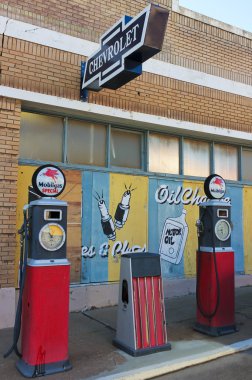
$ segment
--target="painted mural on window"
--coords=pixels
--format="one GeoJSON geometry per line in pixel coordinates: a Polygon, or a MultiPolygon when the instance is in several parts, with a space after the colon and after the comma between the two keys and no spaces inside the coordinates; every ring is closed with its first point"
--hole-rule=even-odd
{"type": "MultiPolygon", "coordinates": [[[[186,218],[187,211],[183,206],[197,206],[201,203],[207,201],[207,197],[202,194],[201,186],[197,187],[177,185],[176,184],[160,184],[157,188],[155,194],[155,200],[157,204],[166,206],[167,214],[164,222],[160,240],[160,243],[158,252],[163,260],[172,264],[180,264],[183,257],[189,230],[186,218]],[[176,215],[174,213],[176,209],[167,206],[178,206],[176,215]],[[181,204],[183,208],[181,209],[181,204]]],[[[195,241],[195,237],[191,234],[190,239],[193,239],[190,241],[195,241]]],[[[230,198],[223,199],[227,202],[230,202],[230,198]]]]}
{"type": "MultiPolygon", "coordinates": [[[[195,276],[196,270],[196,252],[198,243],[195,222],[198,218],[199,212],[198,204],[205,200],[202,181],[157,177],[156,175],[148,176],[91,171],[64,170],[67,180],[67,187],[63,194],[63,199],[68,202],[68,223],[67,252],[68,257],[71,262],[71,282],[97,283],[118,281],[119,277],[121,255],[128,252],[144,250],[155,253],[160,253],[161,257],[163,278],[181,278],[195,276]]],[[[231,217],[233,225],[231,245],[235,253],[235,273],[252,273],[251,244],[251,217],[252,189],[248,186],[244,187],[231,183],[227,183],[226,201],[232,200],[231,217]]],[[[36,168],[35,166],[20,166],[18,184],[17,230],[22,223],[23,207],[27,202],[27,189],[31,182],[32,175],[36,168]]],[[[18,276],[18,265],[16,265],[16,279],[18,276]]],[[[19,254],[17,249],[17,264],[19,254]]]]}
{"type": "Polygon", "coordinates": [[[101,217],[101,225],[104,233],[109,239],[114,241],[116,238],[116,229],[122,229],[127,220],[130,208],[130,201],[132,192],[136,189],[131,189],[131,184],[128,189],[125,184],[125,190],[122,196],[121,202],[118,203],[114,217],[114,221],[112,218],[106,206],[105,202],[103,198],[103,192],[101,198],[97,192],[97,196],[96,199],[98,203],[98,207],[100,211],[101,217]]]}
{"type": "Polygon", "coordinates": [[[175,264],[179,264],[182,258],[184,251],[185,244],[187,239],[188,231],[188,226],[186,222],[185,216],[186,214],[186,210],[183,210],[181,215],[176,218],[167,218],[164,225],[162,234],[160,242],[159,253],[162,259],[171,263],[175,264]]]}
{"type": "MultiPolygon", "coordinates": [[[[203,190],[203,182],[188,181],[182,181],[170,179],[166,180],[124,174],[93,172],[84,172],[83,177],[83,217],[82,240],[82,281],[87,282],[118,281],[119,277],[121,255],[133,252],[142,252],[147,251],[160,254],[162,261],[162,268],[163,276],[171,278],[182,277],[186,275],[195,275],[196,263],[195,255],[197,248],[197,236],[195,222],[198,217],[198,205],[207,200],[203,190]]],[[[224,199],[229,202],[230,198],[224,199]]]]}
{"type": "Polygon", "coordinates": [[[129,175],[94,172],[85,172],[83,175],[83,221],[82,256],[83,260],[82,271],[82,281],[87,282],[118,281],[119,277],[121,255],[133,252],[144,252],[147,250],[148,232],[147,221],[148,201],[148,179],[144,177],[129,175]]]}
{"type": "MultiPolygon", "coordinates": [[[[111,248],[112,257],[116,259],[116,255],[129,253],[136,252],[146,252],[146,243],[144,246],[136,245],[130,246],[127,240],[122,241],[118,240],[116,242],[116,235],[117,231],[123,228],[128,218],[130,210],[130,203],[132,192],[137,189],[132,187],[131,183],[128,188],[125,183],[124,185],[125,189],[117,206],[115,213],[113,218],[109,211],[104,198],[102,189],[101,195],[96,191],[94,197],[96,199],[101,219],[101,228],[105,236],[108,240],[115,241],[114,244],[106,242],[102,243],[99,248],[98,252],[101,257],[107,257],[111,248]]],[[[83,246],[82,249],[82,256],[91,258],[96,255],[96,247],[92,245],[91,247],[83,246]]]]}

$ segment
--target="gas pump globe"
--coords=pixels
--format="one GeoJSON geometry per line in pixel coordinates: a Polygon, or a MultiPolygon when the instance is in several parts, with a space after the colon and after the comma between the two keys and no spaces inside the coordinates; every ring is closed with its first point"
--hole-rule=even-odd
{"type": "Polygon", "coordinates": [[[231,333],[236,331],[234,316],[234,253],[231,244],[231,233],[232,229],[231,214],[231,204],[226,202],[221,198],[225,195],[226,187],[225,181],[219,175],[213,174],[206,179],[204,185],[205,194],[209,199],[199,205],[199,218],[196,223],[198,238],[198,248],[196,256],[197,268],[196,288],[197,308],[197,321],[194,327],[197,331],[210,335],[215,336],[231,333]]]}

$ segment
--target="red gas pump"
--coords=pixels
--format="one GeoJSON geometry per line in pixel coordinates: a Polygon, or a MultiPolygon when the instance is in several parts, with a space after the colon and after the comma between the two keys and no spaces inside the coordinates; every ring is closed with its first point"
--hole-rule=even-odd
{"type": "MultiPolygon", "coordinates": [[[[20,358],[16,365],[21,374],[27,377],[41,376],[69,370],[71,366],[69,362],[68,349],[69,303],[69,290],[70,264],[66,258],[67,203],[56,199],[43,197],[29,203],[24,209],[24,222],[21,232],[23,249],[20,260],[20,293],[15,321],[13,345],[4,357],[6,357],[14,350],[20,358]],[[16,348],[21,331],[21,352],[16,348]]],[[[43,195],[43,188],[57,189],[56,196],[63,192],[65,179],[60,169],[46,165],[36,170],[33,177],[33,183],[36,194],[43,195]],[[46,173],[53,172],[54,177],[50,186],[50,180],[46,178],[46,173]],[[34,181],[38,179],[39,187],[34,181]]]]}
{"type": "Polygon", "coordinates": [[[234,285],[234,253],[231,247],[231,205],[221,199],[225,193],[225,183],[222,177],[214,174],[210,176],[205,180],[204,189],[209,201],[200,204],[199,209],[199,218],[196,223],[198,233],[199,245],[197,252],[197,276],[196,280],[197,316],[197,320],[194,328],[198,331],[209,335],[216,336],[232,333],[236,331],[235,318],[234,285]]]}

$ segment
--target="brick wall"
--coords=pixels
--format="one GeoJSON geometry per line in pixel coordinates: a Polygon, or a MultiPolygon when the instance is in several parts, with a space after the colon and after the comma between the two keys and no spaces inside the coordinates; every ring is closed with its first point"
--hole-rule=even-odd
{"type": "Polygon", "coordinates": [[[21,107],[20,102],[15,100],[1,97],[0,100],[0,237],[0,287],[14,287],[14,261],[16,249],[16,208],[17,186],[18,161],[19,139],[20,117],[21,107]]]}
{"type": "Polygon", "coordinates": [[[80,87],[80,62],[85,58],[80,56],[40,45],[31,43],[13,38],[5,37],[4,39],[2,56],[1,61],[1,84],[4,85],[28,90],[75,99],[79,98],[78,94],[80,87]]]}
{"type": "MultiPolygon", "coordinates": [[[[250,66],[251,58],[252,39],[246,38],[174,12],[171,12],[162,53],[158,55],[159,59],[183,66],[252,85],[252,79],[250,66]]],[[[97,42],[104,31],[125,14],[134,16],[149,3],[144,0],[111,0],[107,3],[103,0],[74,0],[70,1],[40,0],[30,2],[26,0],[21,2],[17,0],[2,0],[0,4],[0,15],[27,22],[74,36],[97,42]]],[[[158,4],[171,9],[172,0],[158,0],[158,4]]]]}
{"type": "MultiPolygon", "coordinates": [[[[0,6],[0,14],[5,16],[48,28],[79,37],[93,40],[98,42],[101,34],[126,13],[131,16],[135,15],[148,5],[148,1],[144,0],[133,0],[129,1],[119,0],[112,0],[108,1],[100,0],[64,0],[60,1],[54,0],[40,0],[29,2],[29,0],[25,0],[21,2],[17,0],[2,0],[0,6]]],[[[171,8],[171,0],[158,0],[159,5],[171,8]]]]}
{"type": "Polygon", "coordinates": [[[221,29],[191,18],[172,12],[166,35],[165,45],[163,51],[160,55],[161,59],[183,66],[244,83],[252,84],[251,67],[251,58],[252,40],[221,29]]]}
{"type": "MultiPolygon", "coordinates": [[[[252,99],[172,79],[148,73],[144,74],[117,91],[109,90],[103,90],[99,93],[89,92],[89,102],[119,108],[177,119],[250,132],[252,131],[251,121],[252,117],[252,99]]],[[[1,83],[6,86],[79,100],[80,94],[80,63],[85,57],[9,37],[5,37],[3,45],[1,83]]]]}
{"type": "Polygon", "coordinates": [[[174,119],[222,127],[241,131],[252,132],[251,119],[252,121],[252,99],[188,83],[148,73],[144,73],[143,75],[115,92],[109,91],[103,91],[99,93],[94,93],[90,92],[89,101],[93,103],[101,104],[130,110],[140,112],[162,116],[174,119]]]}

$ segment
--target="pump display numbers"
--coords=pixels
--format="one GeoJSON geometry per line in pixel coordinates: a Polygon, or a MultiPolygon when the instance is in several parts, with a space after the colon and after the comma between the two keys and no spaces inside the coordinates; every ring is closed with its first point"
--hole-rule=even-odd
{"type": "Polygon", "coordinates": [[[58,221],[62,220],[62,210],[47,209],[45,210],[44,211],[44,220],[51,221],[58,221]]]}
{"type": "Polygon", "coordinates": [[[228,218],[228,210],[226,209],[217,209],[217,216],[223,218],[228,218]]]}
{"type": "Polygon", "coordinates": [[[216,223],[215,228],[215,234],[217,238],[221,241],[225,241],[230,237],[231,231],[231,227],[228,221],[223,219],[221,219],[216,223]]]}
{"type": "Polygon", "coordinates": [[[59,224],[55,223],[48,223],[41,228],[39,235],[39,241],[42,247],[47,250],[50,251],[55,251],[61,248],[65,241],[65,232],[64,230],[59,224]]]}

